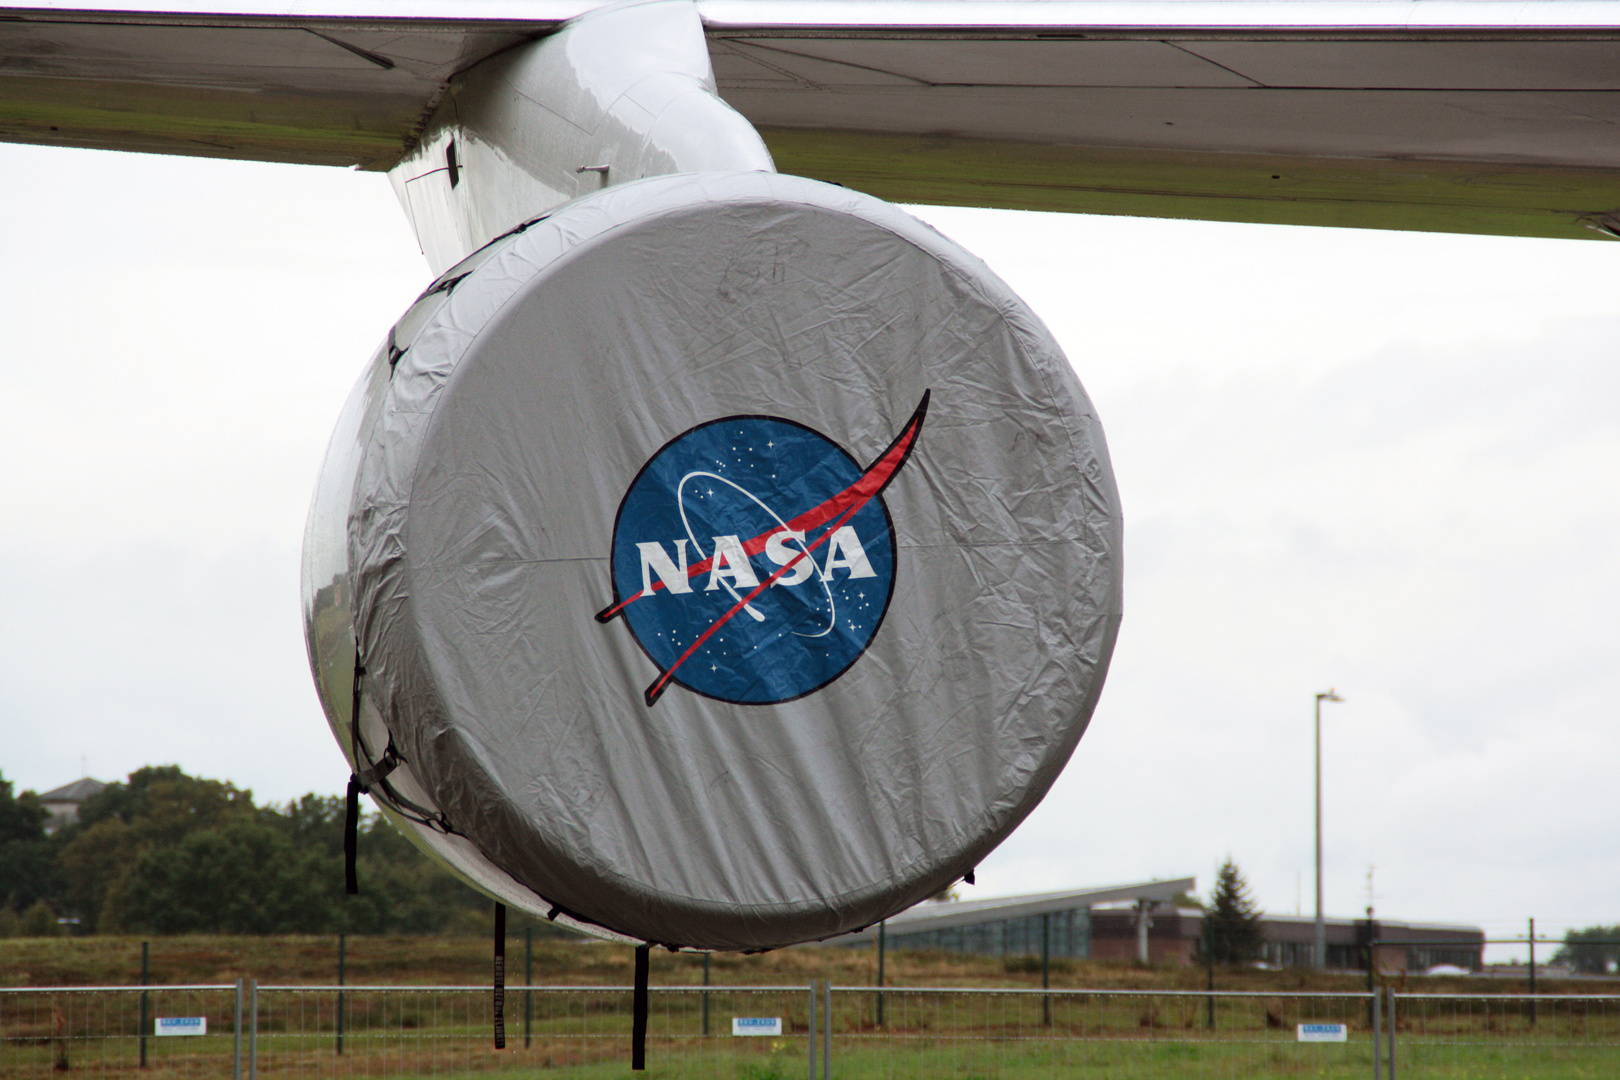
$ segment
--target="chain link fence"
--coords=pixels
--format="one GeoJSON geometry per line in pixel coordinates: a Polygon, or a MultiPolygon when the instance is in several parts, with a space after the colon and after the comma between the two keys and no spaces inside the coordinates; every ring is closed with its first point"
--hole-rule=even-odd
{"type": "Polygon", "coordinates": [[[1467,996],[1415,993],[1393,995],[1397,1034],[1397,1062],[1401,1078],[1438,1077],[1449,1078],[1506,1077],[1516,1080],[1612,1080],[1620,1077],[1620,995],[1511,994],[1467,996]]]}
{"type": "MultiPolygon", "coordinates": [[[[875,989],[817,983],[809,986],[655,987],[651,990],[646,1076],[676,1080],[1029,1080],[1086,1075],[1121,1080],[1256,1080],[1299,1077],[1578,1080],[1620,1077],[1620,995],[1481,995],[1082,990],[875,989]]],[[[0,989],[0,1077],[18,1080],[75,1075],[168,1078],[439,1078],[502,1073],[593,1078],[626,1075],[630,1057],[633,994],[628,986],[508,987],[505,998],[505,1047],[496,1049],[494,999],[490,986],[257,986],[249,979],[235,985],[0,989]]]]}
{"type": "Polygon", "coordinates": [[[1227,1078],[1309,1075],[1371,1077],[1375,1045],[1368,993],[1323,994],[1080,990],[876,990],[836,986],[832,991],[833,1068],[826,1076],[904,1080],[940,1077],[1044,1078],[1073,1076],[1227,1078]],[[1300,1042],[1301,1024],[1319,1029],[1334,1041],[1300,1042]]]}
{"type": "MultiPolygon", "coordinates": [[[[507,987],[503,1020],[505,1048],[495,1048],[493,993],[486,987],[258,987],[259,1029],[256,1040],[259,1071],[294,1077],[415,1077],[546,1070],[570,1076],[617,1076],[627,1072],[631,1049],[633,992],[627,987],[507,987]]],[[[650,997],[646,1055],[650,1075],[687,1078],[806,1076],[811,998],[809,987],[652,988],[650,997]],[[733,1021],[738,1018],[779,1020],[755,1037],[733,1036],[733,1021]]]]}
{"type": "Polygon", "coordinates": [[[238,1033],[249,1030],[242,1017],[248,1002],[243,983],[232,985],[201,985],[87,988],[0,989],[0,1078],[48,1077],[77,1074],[93,1076],[218,1077],[231,1074],[245,1047],[238,1033]],[[184,1025],[185,1036],[157,1035],[160,1020],[201,1018],[202,1023],[184,1025]]]}

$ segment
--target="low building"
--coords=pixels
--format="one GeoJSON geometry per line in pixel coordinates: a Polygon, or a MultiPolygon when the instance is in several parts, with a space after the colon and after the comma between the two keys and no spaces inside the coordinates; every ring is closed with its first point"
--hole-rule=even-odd
{"type": "Polygon", "coordinates": [[[875,941],[881,931],[889,949],[932,949],[995,956],[1040,956],[1084,958],[1121,952],[1121,958],[1160,962],[1175,959],[1186,947],[1170,932],[1173,924],[1167,921],[1156,934],[1157,907],[1174,912],[1174,899],[1195,889],[1196,881],[1190,878],[981,900],[922,903],[891,918],[885,924],[835,939],[838,944],[859,945],[875,941]],[[1127,944],[1119,946],[1113,940],[1117,919],[1111,914],[1103,919],[1106,941],[1099,942],[1094,933],[1093,908],[1122,901],[1129,902],[1127,944]]]}
{"type": "MultiPolygon", "coordinates": [[[[1178,964],[1197,963],[1204,931],[1202,910],[1175,903],[1195,889],[1195,879],[1190,878],[971,901],[925,902],[895,916],[883,925],[835,939],[840,945],[872,944],[882,932],[888,950],[934,950],[996,956],[1040,956],[1178,964]]],[[[1379,971],[1424,971],[1443,964],[1474,972],[1483,969],[1484,933],[1479,927],[1374,920],[1326,919],[1327,968],[1338,970],[1366,970],[1369,943],[1379,971]]],[[[1314,943],[1313,917],[1262,915],[1263,962],[1276,967],[1310,966],[1314,943]]]]}
{"type": "MultiPolygon", "coordinates": [[[[1198,944],[1202,937],[1203,911],[1195,907],[1179,907],[1171,901],[1159,901],[1148,908],[1147,947],[1147,962],[1155,964],[1191,964],[1198,958],[1198,944]]],[[[1092,930],[1092,950],[1089,958],[1101,960],[1141,960],[1139,921],[1141,917],[1140,908],[1135,904],[1127,906],[1105,906],[1092,909],[1090,915],[1092,930]]]]}
{"type": "MultiPolygon", "coordinates": [[[[1325,918],[1326,967],[1332,970],[1366,970],[1368,945],[1371,941],[1376,969],[1387,972],[1422,971],[1441,965],[1450,965],[1468,971],[1481,971],[1486,936],[1481,928],[1452,924],[1409,923],[1381,920],[1325,918]]],[[[1310,966],[1312,960],[1315,936],[1315,917],[1266,915],[1262,919],[1264,942],[1262,960],[1276,967],[1310,966]]]]}
{"type": "Polygon", "coordinates": [[[37,796],[40,803],[51,814],[44,826],[46,834],[52,834],[60,829],[77,821],[82,804],[105,789],[108,785],[92,778],[85,777],[37,796]]]}

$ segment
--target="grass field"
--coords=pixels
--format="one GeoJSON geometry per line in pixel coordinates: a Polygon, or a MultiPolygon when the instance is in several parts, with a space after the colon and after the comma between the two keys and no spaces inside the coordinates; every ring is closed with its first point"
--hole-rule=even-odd
{"type": "MultiPolygon", "coordinates": [[[[188,935],[151,938],[151,981],[155,984],[229,983],[242,976],[266,984],[331,984],[337,980],[339,946],[336,936],[250,936],[188,935]]],[[[463,985],[487,982],[491,969],[490,939],[470,936],[349,937],[347,945],[347,982],[360,985],[463,985]]],[[[140,982],[141,938],[96,935],[84,938],[0,938],[0,986],[128,986],[140,982]]],[[[877,973],[874,949],[803,945],[758,955],[714,954],[710,976],[717,985],[807,984],[811,979],[828,979],[841,986],[873,985],[877,973]]],[[[885,977],[889,985],[1030,988],[1041,985],[1038,961],[924,952],[889,952],[885,977]]],[[[627,985],[632,978],[633,950],[584,938],[536,937],[533,946],[533,981],[538,985],[627,985]]],[[[1116,989],[1197,990],[1206,985],[1204,969],[1116,962],[1054,960],[1052,986],[1116,989]]],[[[1216,973],[1217,989],[1258,991],[1364,991],[1365,975],[1221,968],[1216,973]]],[[[1523,994],[1529,989],[1523,980],[1459,977],[1399,977],[1383,982],[1405,992],[1523,994]]],[[[702,956],[654,951],[650,965],[653,984],[696,985],[704,978],[702,956]]],[[[522,983],[524,975],[524,939],[521,929],[508,935],[508,982],[522,983]]],[[[1540,992],[1586,992],[1620,983],[1538,979],[1540,992]]]]}

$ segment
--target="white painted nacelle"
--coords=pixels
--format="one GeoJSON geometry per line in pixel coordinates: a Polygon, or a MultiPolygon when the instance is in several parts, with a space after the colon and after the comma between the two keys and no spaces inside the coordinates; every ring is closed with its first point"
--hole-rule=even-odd
{"type": "Polygon", "coordinates": [[[532,44],[495,56],[455,79],[416,147],[389,174],[435,275],[441,273],[500,234],[559,205],[602,188],[646,177],[679,173],[774,170],[769,152],[753,126],[719,97],[697,8],[683,0],[653,0],[601,9],[532,44]]]}

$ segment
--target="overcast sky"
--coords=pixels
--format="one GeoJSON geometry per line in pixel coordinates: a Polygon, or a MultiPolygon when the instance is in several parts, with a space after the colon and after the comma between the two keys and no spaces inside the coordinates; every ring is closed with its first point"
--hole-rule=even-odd
{"type": "MultiPolygon", "coordinates": [[[[1109,439],[1126,513],[1126,615],[1111,675],[1091,729],[1046,803],[980,870],[971,897],[1196,874],[1202,892],[1223,855],[1237,859],[1267,911],[1312,911],[1311,728],[1313,693],[1335,685],[1347,700],[1324,713],[1328,912],[1361,915],[1371,866],[1376,907],[1387,918],[1475,923],[1498,935],[1620,921],[1620,705],[1620,245],[919,208],[914,211],[986,259],[1052,327],[1098,406],[1109,439]]],[[[347,770],[321,719],[305,661],[298,611],[298,553],[308,496],[333,420],[363,362],[430,276],[383,176],[333,170],[0,146],[0,454],[0,770],[20,787],[44,790],[88,773],[112,781],[145,764],[170,762],[251,788],[262,801],[343,789],[347,770]]]]}

